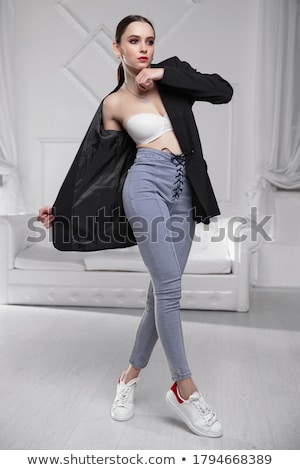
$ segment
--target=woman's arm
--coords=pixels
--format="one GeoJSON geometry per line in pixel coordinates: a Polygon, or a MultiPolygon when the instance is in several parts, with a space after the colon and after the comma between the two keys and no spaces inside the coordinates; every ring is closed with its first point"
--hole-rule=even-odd
{"type": "Polygon", "coordinates": [[[153,66],[159,68],[164,67],[164,73],[160,82],[163,85],[176,88],[197,101],[207,101],[216,104],[226,103],[231,100],[233,93],[233,89],[229,83],[217,74],[203,74],[194,69],[186,62],[182,61],[177,57],[173,57],[160,64],[153,66]]]}

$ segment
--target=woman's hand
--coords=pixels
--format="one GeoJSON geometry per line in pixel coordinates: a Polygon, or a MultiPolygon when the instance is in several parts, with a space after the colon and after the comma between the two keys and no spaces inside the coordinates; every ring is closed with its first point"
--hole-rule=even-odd
{"type": "Polygon", "coordinates": [[[45,206],[41,208],[40,207],[37,219],[39,221],[41,221],[46,228],[50,228],[55,217],[54,216],[52,213],[52,207],[50,206],[45,206]]]}
{"type": "Polygon", "coordinates": [[[150,91],[153,87],[154,83],[152,82],[162,79],[164,74],[164,68],[145,68],[139,72],[135,79],[137,88],[142,91],[150,91]]]}

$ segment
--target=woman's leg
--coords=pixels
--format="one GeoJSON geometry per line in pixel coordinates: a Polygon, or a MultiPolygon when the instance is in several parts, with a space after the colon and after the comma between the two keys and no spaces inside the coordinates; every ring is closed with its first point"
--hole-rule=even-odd
{"type": "MultiPolygon", "coordinates": [[[[154,304],[154,300],[152,283],[150,280],[147,297],[145,309],[141,318],[136,335],[135,345],[133,349],[139,351],[139,355],[140,359],[136,362],[143,365],[143,367],[136,368],[131,362],[128,368],[125,372],[124,377],[124,382],[127,383],[138,376],[142,368],[144,368],[147,364],[158,338],[155,321],[154,304]]],[[[132,352],[132,356],[134,355],[132,352]]]]}
{"type": "MultiPolygon", "coordinates": [[[[179,198],[166,200],[157,191],[148,191],[143,185],[143,190],[138,197],[131,192],[132,187],[127,188],[124,203],[126,214],[130,221],[137,240],[141,254],[152,278],[153,294],[151,284],[149,288],[146,308],[139,327],[130,361],[136,372],[146,366],[159,334],[167,358],[173,379],[179,382],[190,379],[191,375],[186,359],[183,340],[180,315],[181,277],[185,266],[193,236],[194,226],[190,213],[191,197],[187,180],[186,185],[179,198]]],[[[129,368],[128,374],[133,371],[129,368]]]]}
{"type": "Polygon", "coordinates": [[[195,225],[191,217],[191,193],[189,185],[184,176],[184,165],[178,160],[177,172],[172,171],[171,159],[165,160],[163,155],[158,156],[156,152],[145,151],[124,185],[123,201],[126,214],[131,223],[142,256],[152,279],[153,292],[149,289],[146,309],[137,333],[128,371],[128,377],[134,377],[125,384],[123,374],[117,390],[117,395],[112,410],[113,419],[130,419],[133,415],[133,395],[139,371],[147,364],[156,341],[159,336],[166,355],[174,383],[166,396],[167,402],[194,433],[205,436],[218,437],[222,435],[222,428],[214,413],[209,407],[197,389],[192,379],[185,353],[180,314],[181,279],[192,241],[195,225]],[[173,177],[173,189],[171,182],[173,177]]]}

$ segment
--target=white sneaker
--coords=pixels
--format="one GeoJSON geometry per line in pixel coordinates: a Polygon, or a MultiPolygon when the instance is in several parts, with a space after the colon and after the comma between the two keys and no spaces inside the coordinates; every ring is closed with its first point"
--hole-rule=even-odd
{"type": "Polygon", "coordinates": [[[132,379],[126,385],[123,380],[125,372],[123,372],[118,381],[116,395],[115,399],[112,406],[111,412],[111,416],[114,420],[121,421],[126,421],[130,419],[134,416],[134,392],[139,378],[132,379]]]}
{"type": "Polygon", "coordinates": [[[222,426],[216,417],[216,413],[211,410],[205,401],[202,395],[197,391],[190,396],[188,400],[184,400],[179,393],[176,382],[175,382],[167,393],[166,398],[167,403],[172,407],[194,433],[201,436],[210,437],[222,437],[222,426]]]}

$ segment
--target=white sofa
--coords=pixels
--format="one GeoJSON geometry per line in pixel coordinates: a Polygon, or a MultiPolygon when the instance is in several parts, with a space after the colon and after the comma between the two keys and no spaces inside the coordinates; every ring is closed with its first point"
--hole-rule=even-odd
{"type": "MultiPolygon", "coordinates": [[[[36,219],[36,215],[28,214],[0,216],[0,304],[52,305],[71,306],[143,308],[149,282],[149,277],[136,246],[129,248],[86,253],[76,252],[62,252],[55,249],[49,239],[51,231],[47,231],[36,219]]],[[[189,309],[249,311],[249,269],[251,246],[248,226],[240,223],[232,223],[232,219],[218,218],[208,226],[198,224],[190,255],[183,278],[181,308],[189,309]],[[233,239],[242,235],[246,239],[241,242],[233,239]]]]}

